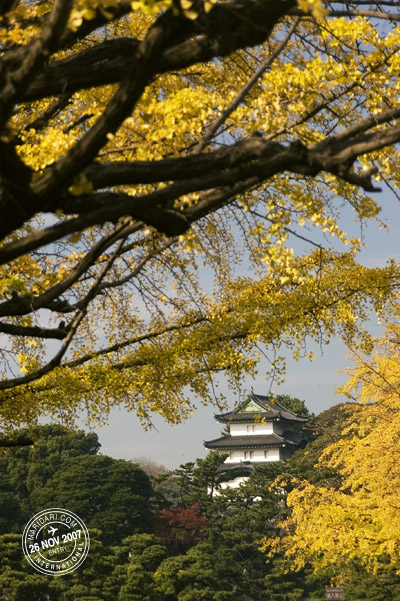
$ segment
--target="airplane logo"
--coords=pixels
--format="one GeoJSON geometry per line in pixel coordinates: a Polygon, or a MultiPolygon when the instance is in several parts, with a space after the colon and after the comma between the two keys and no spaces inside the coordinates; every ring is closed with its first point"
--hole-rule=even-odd
{"type": "Polygon", "coordinates": [[[54,534],[58,529],[59,528],[49,527],[49,531],[51,532],[51,536],[54,536],[54,534]]]}

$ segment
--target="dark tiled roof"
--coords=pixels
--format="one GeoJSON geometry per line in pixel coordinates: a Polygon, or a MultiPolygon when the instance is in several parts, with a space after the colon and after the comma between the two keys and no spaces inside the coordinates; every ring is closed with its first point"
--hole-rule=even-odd
{"type": "Polygon", "coordinates": [[[301,416],[291,412],[269,397],[261,395],[257,395],[252,391],[247,399],[232,411],[223,414],[215,415],[216,420],[223,423],[230,422],[252,422],[264,420],[269,421],[282,420],[286,421],[303,423],[309,420],[305,417],[301,416]],[[244,408],[251,402],[259,407],[261,411],[257,412],[257,410],[245,412],[244,408]]]}
{"type": "Polygon", "coordinates": [[[247,472],[249,475],[257,465],[265,465],[266,462],[243,461],[238,463],[224,463],[220,465],[217,469],[217,473],[236,472],[247,472]]]}
{"type": "Polygon", "coordinates": [[[229,436],[225,436],[209,441],[205,441],[204,444],[206,448],[215,449],[235,449],[252,448],[273,447],[282,446],[288,442],[282,437],[276,434],[264,435],[258,435],[229,436]]]}

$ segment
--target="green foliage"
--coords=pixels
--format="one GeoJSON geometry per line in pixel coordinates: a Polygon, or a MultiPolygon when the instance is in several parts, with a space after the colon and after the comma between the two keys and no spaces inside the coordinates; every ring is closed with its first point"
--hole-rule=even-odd
{"type": "Polygon", "coordinates": [[[1,572],[8,570],[17,570],[20,566],[23,556],[21,545],[21,535],[19,534],[9,533],[11,534],[6,534],[0,535],[0,562],[1,572]]]}
{"type": "Polygon", "coordinates": [[[88,526],[102,530],[102,539],[105,544],[118,544],[125,537],[135,532],[151,529],[153,517],[150,501],[154,493],[148,476],[136,465],[128,461],[115,459],[97,454],[100,447],[96,434],[68,430],[59,426],[39,426],[29,431],[35,441],[33,447],[16,448],[3,450],[0,462],[0,501],[16,501],[5,507],[4,519],[0,519],[3,532],[21,530],[32,515],[46,507],[64,507],[78,514],[88,526]]]}
{"type": "Polygon", "coordinates": [[[21,534],[4,534],[0,536],[0,593],[6,601],[25,601],[28,599],[35,601],[44,601],[46,593],[49,593],[49,583],[47,578],[33,571],[24,559],[21,544],[21,534]]]}
{"type": "MultiPolygon", "coordinates": [[[[25,601],[28,599],[31,601],[44,601],[50,590],[49,584],[44,577],[37,574],[32,574],[23,572],[16,570],[6,570],[0,573],[0,590],[3,596],[1,597],[7,601],[25,601]]],[[[98,599],[93,600],[98,601],[98,599]]]]}
{"type": "Polygon", "coordinates": [[[310,418],[312,416],[306,406],[305,401],[289,395],[283,394],[279,394],[274,396],[274,400],[290,411],[299,415],[310,418]]]}
{"type": "Polygon", "coordinates": [[[159,589],[164,596],[165,601],[189,601],[194,598],[200,601],[239,601],[243,593],[239,591],[235,583],[239,571],[244,570],[236,560],[235,552],[227,547],[221,547],[217,549],[211,544],[207,542],[197,544],[184,555],[167,558],[157,570],[154,575],[154,579],[159,589]]]}
{"type": "Polygon", "coordinates": [[[0,536],[0,591],[5,597],[5,601],[25,601],[33,599],[35,601],[89,601],[115,601],[119,590],[119,583],[114,580],[113,575],[119,563],[119,554],[111,548],[104,546],[101,542],[101,531],[90,529],[91,542],[89,554],[79,570],[58,578],[50,578],[34,572],[23,556],[21,545],[21,534],[9,534],[0,536]]]}
{"type": "Polygon", "coordinates": [[[4,460],[0,459],[0,533],[13,532],[17,531],[19,526],[23,521],[20,504],[20,500],[17,491],[13,485],[10,477],[7,471],[7,465],[4,460]]]}
{"type": "MultiPolygon", "coordinates": [[[[34,572],[23,556],[21,545],[22,524],[12,532],[0,535],[0,591],[7,601],[117,601],[240,601],[247,597],[259,601],[296,601],[304,595],[319,601],[324,601],[326,586],[335,575],[330,567],[315,570],[306,565],[296,573],[290,570],[290,562],[281,553],[269,558],[260,548],[261,539],[275,537],[278,523],[287,515],[286,493],[294,488],[291,478],[307,477],[317,482],[335,482],[337,471],[329,472],[315,466],[315,459],[333,438],[338,439],[341,426],[352,413],[352,404],[328,410],[316,418],[314,426],[315,439],[286,463],[271,463],[255,468],[246,482],[240,488],[219,490],[219,494],[211,495],[209,488],[216,485],[223,456],[215,453],[184,465],[172,472],[155,477],[160,494],[155,498],[148,478],[137,465],[97,454],[98,444],[92,436],[86,441],[84,433],[62,432],[57,428],[45,426],[43,440],[37,427],[35,446],[31,449],[10,449],[2,454],[2,490],[11,492],[25,507],[59,503],[78,513],[90,526],[91,546],[87,559],[77,571],[62,577],[50,579],[34,572]],[[41,463],[47,457],[56,470],[40,489],[29,490],[33,481],[39,481],[41,463]],[[159,509],[166,509],[163,530],[160,517],[154,523],[150,511],[157,499],[159,509]],[[194,529],[196,521],[201,525],[195,536],[185,538],[184,544],[178,544],[184,527],[194,529]],[[169,516],[172,520],[167,541],[165,527],[169,516]],[[28,490],[29,503],[20,495],[28,490]],[[272,486],[278,477],[282,480],[279,486],[272,486]],[[59,451],[63,435],[67,442],[59,451]]],[[[392,572],[368,575],[356,561],[349,565],[343,582],[346,598],[352,601],[399,601],[399,576],[392,572]]]]}
{"type": "Polygon", "coordinates": [[[131,536],[123,541],[124,546],[129,549],[127,564],[121,568],[120,573],[123,577],[123,584],[120,589],[118,601],[157,601],[162,598],[153,577],[154,572],[165,558],[167,555],[167,550],[154,535],[144,534],[131,536]]]}
{"type": "Polygon", "coordinates": [[[208,502],[212,499],[212,494],[218,484],[220,477],[218,468],[224,461],[227,455],[223,453],[212,452],[208,454],[205,459],[198,459],[194,462],[188,462],[179,466],[177,469],[154,478],[153,482],[156,492],[163,498],[165,505],[177,504],[190,506],[197,502],[203,507],[207,506],[208,502]]]}
{"type": "Polygon", "coordinates": [[[125,460],[117,460],[106,456],[96,455],[70,458],[64,462],[62,470],[58,471],[43,487],[34,491],[31,495],[31,502],[35,509],[53,506],[63,506],[76,513],[82,518],[88,527],[99,528],[103,533],[103,541],[107,544],[116,544],[132,532],[151,529],[152,517],[150,506],[150,499],[153,493],[149,478],[139,467],[125,460]]]}
{"type": "Polygon", "coordinates": [[[119,562],[118,555],[115,550],[111,547],[103,545],[101,539],[103,538],[101,530],[89,528],[90,540],[90,550],[85,560],[78,570],[59,578],[52,578],[50,586],[51,595],[50,600],[54,598],[58,601],[115,601],[118,593],[119,587],[113,576],[119,562]]]}
{"type": "Polygon", "coordinates": [[[377,575],[366,574],[360,567],[355,565],[352,577],[345,582],[346,597],[354,601],[400,601],[400,575],[395,571],[390,571],[385,574],[375,574],[377,575]]]}
{"type": "MultiPolygon", "coordinates": [[[[3,450],[0,455],[0,468],[2,476],[0,482],[1,495],[7,493],[7,487],[11,486],[21,505],[22,519],[26,521],[34,511],[35,507],[31,502],[31,494],[45,486],[62,468],[66,460],[73,457],[81,457],[98,453],[100,445],[96,434],[68,429],[58,425],[44,425],[18,431],[17,435],[31,437],[34,441],[34,445],[29,447],[19,447],[3,450]]],[[[5,525],[1,532],[7,532],[10,526],[5,525]]]]}
{"type": "Polygon", "coordinates": [[[300,572],[291,572],[288,563],[284,558],[277,557],[272,561],[267,562],[269,568],[264,580],[264,585],[268,595],[268,601],[294,601],[306,595],[307,591],[305,575],[304,571],[300,572]]]}

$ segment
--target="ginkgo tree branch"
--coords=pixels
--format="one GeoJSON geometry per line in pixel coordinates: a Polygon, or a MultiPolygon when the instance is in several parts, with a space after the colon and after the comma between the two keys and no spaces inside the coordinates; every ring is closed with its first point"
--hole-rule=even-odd
{"type": "MultiPolygon", "coordinates": [[[[49,168],[41,178],[34,183],[33,191],[36,196],[47,198],[53,194],[56,189],[68,183],[97,153],[106,142],[108,134],[113,133],[129,115],[150,80],[157,71],[160,53],[178,37],[190,34],[189,22],[181,17],[172,17],[168,11],[151,27],[145,39],[140,43],[135,52],[128,71],[125,75],[121,85],[101,116],[78,144],[73,147],[65,157],[49,168]]],[[[263,41],[263,36],[270,31],[280,17],[285,13],[280,3],[273,11],[269,10],[266,26],[260,26],[256,16],[264,16],[265,10],[258,0],[248,6],[252,9],[247,13],[245,20],[242,14],[238,12],[235,5],[229,6],[228,14],[241,23],[249,23],[252,27],[251,31],[255,41],[263,41]]],[[[216,53],[227,53],[232,51],[232,44],[236,43],[239,48],[243,42],[243,31],[239,30],[228,40],[218,39],[216,53]]],[[[211,21],[209,17],[202,17],[202,27],[208,26],[214,29],[215,23],[220,21],[224,14],[217,14],[220,7],[216,6],[211,21]]],[[[287,1],[285,5],[290,6],[291,1],[287,1]]],[[[246,39],[246,45],[250,40],[246,39]]]]}
{"type": "Polygon", "coordinates": [[[135,345],[159,338],[167,334],[170,334],[174,332],[184,331],[210,320],[207,316],[197,316],[185,322],[158,329],[155,329],[143,335],[131,337],[121,342],[116,343],[105,348],[89,353],[78,358],[64,363],[63,367],[71,368],[83,365],[93,359],[107,355],[111,355],[127,347],[132,347],[135,345]]]}
{"type": "MultiPolygon", "coordinates": [[[[70,313],[82,308],[87,304],[86,297],[75,302],[68,302],[61,299],[62,295],[75,283],[92,267],[107,262],[109,258],[106,253],[109,248],[122,238],[124,242],[136,227],[128,223],[122,223],[117,226],[96,244],[90,250],[75,266],[62,281],[35,298],[19,296],[14,293],[13,298],[0,305],[0,311],[4,316],[25,315],[40,308],[45,308],[60,313],[70,313]]],[[[0,322],[0,332],[18,336],[26,336],[40,338],[64,339],[72,326],[72,321],[57,328],[46,328],[38,326],[24,326],[0,322]]],[[[96,296],[108,289],[120,287],[137,277],[145,267],[154,257],[170,248],[176,243],[176,239],[169,239],[146,254],[136,265],[129,268],[128,274],[121,278],[110,281],[105,281],[96,287],[96,296]]],[[[130,246],[125,245],[119,246],[115,256],[119,257],[129,252],[130,246]]]]}
{"type": "Polygon", "coordinates": [[[0,322],[0,332],[14,336],[22,336],[49,339],[56,339],[61,340],[65,338],[67,334],[67,330],[66,327],[51,328],[36,326],[23,326],[16,324],[12,324],[0,322]]]}
{"type": "Polygon", "coordinates": [[[95,189],[118,185],[145,183],[153,183],[167,180],[187,180],[202,176],[206,173],[215,172],[219,173],[263,157],[271,156],[283,149],[281,144],[274,142],[268,142],[258,137],[250,137],[227,147],[223,147],[213,151],[184,157],[165,159],[157,161],[135,161],[128,162],[122,161],[107,163],[95,163],[89,166],[85,172],[86,176],[95,189]]]}
{"type": "MultiPolygon", "coordinates": [[[[347,0],[343,2],[331,2],[332,6],[334,4],[343,4],[351,6],[358,6],[371,5],[371,4],[370,0],[347,0]]],[[[390,8],[397,8],[398,6],[398,1],[396,0],[383,0],[378,2],[379,6],[386,6],[390,8]]]]}
{"type": "MultiPolygon", "coordinates": [[[[400,14],[388,13],[383,11],[363,9],[341,9],[335,9],[333,10],[329,10],[326,17],[369,17],[382,20],[389,20],[395,22],[400,21],[400,14]]],[[[306,16],[307,13],[299,9],[292,9],[288,14],[295,16],[306,16]]],[[[369,1],[368,4],[372,4],[369,1]]],[[[393,7],[395,5],[390,5],[393,7]]]]}
{"type": "MultiPolygon", "coordinates": [[[[31,202],[31,206],[37,209],[42,204],[44,209],[49,203],[48,198],[53,195],[55,189],[67,184],[78,171],[98,152],[104,144],[108,134],[114,132],[123,119],[127,116],[149,80],[157,70],[160,59],[157,55],[159,41],[154,47],[150,39],[156,40],[158,35],[162,36],[168,47],[168,35],[165,35],[165,23],[171,22],[171,27],[176,27],[183,34],[191,29],[166,15],[149,30],[148,39],[137,45],[133,54],[136,58],[131,63],[130,70],[131,76],[125,75],[123,82],[114,98],[92,128],[85,135],[69,152],[67,156],[58,161],[55,165],[48,168],[42,177],[35,181],[32,186],[32,192],[37,202],[31,202]],[[149,60],[153,60],[155,66],[150,68],[145,66],[149,60]],[[142,73],[141,84],[137,76],[142,73]]],[[[164,231],[172,233],[184,231],[185,227],[184,221],[178,225],[179,219],[177,216],[176,225],[164,231]]],[[[255,1],[253,13],[246,16],[246,20],[254,24],[257,11],[261,11],[261,7],[255,1]]],[[[223,7],[222,11],[227,9],[231,17],[242,19],[239,14],[235,15],[236,5],[223,7]]],[[[267,28],[271,27],[275,19],[284,13],[278,12],[271,16],[267,28]]],[[[233,37],[239,48],[242,41],[241,33],[236,33],[233,37]]],[[[219,38],[217,53],[221,51],[227,41],[219,38]]],[[[213,19],[221,19],[218,13],[219,7],[215,7],[213,14],[213,19]]],[[[160,221],[157,215],[155,220],[146,222],[157,227],[160,221]]],[[[201,21],[203,28],[211,25],[204,16],[201,21]]],[[[260,35],[262,27],[255,27],[256,35],[260,35]]],[[[272,62],[274,53],[266,60],[272,62]]],[[[201,35],[200,40],[196,39],[194,43],[201,44],[201,35]]],[[[30,210],[26,205],[25,213],[30,210]]],[[[225,185],[222,180],[218,185],[225,185]]],[[[24,214],[21,210],[21,220],[24,214]]],[[[193,43],[191,40],[184,43],[193,43]]],[[[354,182],[359,180],[352,178],[354,182]]]]}
{"type": "Polygon", "coordinates": [[[64,339],[59,349],[52,359],[38,369],[18,377],[0,381],[0,390],[6,390],[10,388],[14,388],[34,381],[39,379],[51,371],[60,364],[71,343],[73,338],[76,334],[81,323],[86,315],[88,306],[95,296],[98,288],[114,262],[117,256],[119,251],[123,244],[124,240],[121,240],[112,254],[97,276],[91,288],[81,303],[81,307],[71,322],[67,336],[64,339]]]}
{"type": "Polygon", "coordinates": [[[46,59],[56,48],[61,33],[65,30],[67,21],[72,7],[72,0],[56,0],[54,6],[39,38],[34,40],[26,46],[22,46],[5,54],[0,60],[1,77],[0,82],[0,129],[4,126],[9,117],[19,92],[22,88],[26,86],[36,71],[46,59]]]}
{"type": "Polygon", "coordinates": [[[59,47],[70,47],[76,42],[85,38],[96,30],[105,26],[111,22],[127,15],[132,9],[132,0],[119,0],[115,4],[108,6],[106,11],[102,10],[99,7],[91,5],[91,10],[95,10],[95,15],[92,19],[86,20],[85,18],[76,30],[65,28],[59,39],[59,47]]]}
{"type": "MultiPolygon", "coordinates": [[[[316,0],[308,13],[299,12],[296,0],[236,0],[213,3],[195,0],[190,14],[175,0],[171,8],[148,17],[126,0],[113,3],[99,0],[92,11],[84,0],[72,6],[55,2],[40,8],[34,2],[26,17],[5,19],[0,35],[2,45],[0,95],[7,119],[0,133],[0,271],[0,330],[4,343],[1,415],[14,422],[22,419],[11,406],[36,407],[43,400],[52,415],[60,397],[69,396],[73,409],[84,399],[95,413],[114,399],[134,405],[155,406],[176,421],[176,400],[188,386],[203,398],[207,396],[204,375],[229,369],[232,377],[251,371],[259,345],[291,342],[301,352],[308,336],[318,343],[344,327],[349,340],[366,316],[365,306],[382,310],[399,284],[395,268],[369,273],[363,289],[354,285],[363,269],[344,261],[353,277],[339,269],[332,256],[323,263],[324,249],[299,259],[286,245],[296,234],[309,245],[317,244],[301,231],[302,224],[357,246],[339,224],[341,197],[360,219],[375,217],[379,209],[367,193],[379,191],[373,176],[397,186],[395,144],[400,142],[400,112],[395,81],[398,74],[396,17],[396,3],[332,2],[325,20],[316,0]],[[248,256],[256,268],[247,279],[235,281],[235,274],[248,256]],[[322,272],[333,264],[337,268],[322,285],[322,272]],[[200,287],[204,273],[214,279],[209,289],[200,287]],[[16,378],[8,358],[27,373],[16,378]],[[26,38],[24,45],[14,43],[21,31],[26,38]],[[266,271],[273,278],[258,286],[266,271]],[[6,71],[16,84],[8,89],[6,71]],[[61,340],[57,352],[50,340],[61,340]],[[374,21],[383,11],[379,29],[374,21]]],[[[149,0],[138,0],[144,11],[158,9],[149,0]]]]}
{"type": "MultiPolygon", "coordinates": [[[[28,101],[65,93],[72,93],[79,90],[119,82],[125,75],[132,63],[132,56],[138,47],[140,41],[130,38],[120,38],[113,40],[106,40],[73,55],[69,58],[54,62],[35,74],[33,80],[27,88],[23,90],[21,100],[28,101]]],[[[196,37],[177,43],[171,47],[164,50],[159,56],[157,70],[158,74],[185,68],[200,62],[204,62],[213,58],[216,54],[221,56],[240,48],[241,44],[236,47],[232,42],[232,47],[216,52],[203,33],[203,37],[196,37]]],[[[307,16],[301,11],[292,9],[287,12],[295,16],[307,16]]],[[[227,10],[226,18],[228,21],[230,14],[227,10]]],[[[392,15],[396,21],[400,15],[392,15]]],[[[387,13],[380,13],[383,19],[387,13]]],[[[357,16],[356,10],[352,16],[357,16]]]]}
{"type": "Polygon", "coordinates": [[[286,47],[292,35],[295,31],[299,23],[300,19],[296,19],[293,23],[285,36],[278,46],[261,64],[249,79],[234,99],[222,113],[207,129],[201,140],[196,146],[193,151],[196,154],[202,152],[218,131],[221,126],[237,108],[251,89],[259,79],[267,70],[278,56],[286,47]]]}
{"type": "Polygon", "coordinates": [[[137,265],[130,267],[127,275],[119,279],[102,283],[99,287],[99,293],[105,290],[120,287],[129,282],[138,276],[147,264],[153,259],[164,252],[169,249],[175,244],[177,240],[176,238],[172,238],[167,240],[164,244],[150,252],[146,255],[139,261],[137,265]]]}
{"type": "MultiPolygon", "coordinates": [[[[183,31],[190,39],[180,42],[179,37],[171,41],[168,47],[160,50],[157,60],[156,73],[162,73],[187,67],[197,63],[206,61],[218,56],[225,56],[239,49],[261,43],[266,40],[279,19],[295,4],[294,0],[264,3],[260,0],[253,0],[246,4],[246,19],[243,18],[243,9],[241,3],[229,2],[216,5],[209,15],[202,15],[200,31],[196,31],[196,23],[191,25],[187,23],[183,31]]],[[[125,77],[130,69],[133,78],[140,76],[132,59],[139,46],[138,40],[123,39],[112,41],[106,41],[73,57],[47,67],[42,74],[39,72],[29,88],[25,90],[20,100],[31,100],[64,93],[68,93],[84,88],[118,82],[125,77]]],[[[148,72],[149,79],[155,74],[148,72]]]]}
{"type": "Polygon", "coordinates": [[[96,260],[105,250],[123,236],[125,239],[127,227],[126,223],[122,223],[101,239],[90,250],[67,274],[61,281],[48,288],[45,292],[35,297],[18,297],[6,301],[0,304],[0,315],[24,315],[32,311],[47,307],[56,299],[60,297],[63,293],[76,283],[81,276],[96,260]]]}
{"type": "MultiPolygon", "coordinates": [[[[144,334],[132,337],[99,350],[88,353],[78,358],[64,363],[61,367],[70,368],[81,366],[94,359],[117,353],[127,347],[131,349],[140,348],[141,344],[159,339],[164,340],[166,335],[188,331],[188,337],[195,328],[204,326],[209,346],[215,345],[225,341],[245,341],[251,332],[240,321],[238,326],[232,327],[230,331],[224,334],[213,334],[213,320],[218,321],[218,316],[214,316],[204,313],[187,316],[180,322],[168,326],[152,329],[144,334]]],[[[366,298],[369,294],[364,282],[360,281],[359,283],[355,282],[352,288],[335,284],[332,294],[321,300],[313,293],[309,294],[307,301],[302,310],[302,317],[310,316],[321,331],[321,314],[326,310],[334,310],[337,305],[344,302],[349,303],[358,297],[366,298]]],[[[146,361],[136,359],[132,357],[120,362],[113,361],[110,365],[110,369],[121,370],[145,365],[146,361]]],[[[282,320],[282,328],[287,327],[297,319],[297,310],[294,306],[292,313],[282,320]]],[[[233,298],[231,303],[224,308],[224,314],[234,316],[236,312],[235,301],[233,298]]],[[[397,276],[393,281],[393,289],[399,289],[400,281],[397,276]]],[[[271,305],[268,310],[270,319],[277,308],[271,305]]],[[[296,294],[296,288],[287,290],[288,297],[296,294]]],[[[275,341],[271,338],[267,342],[271,344],[275,341]]],[[[379,282],[375,286],[380,289],[379,282]]]]}
{"type": "MultiPolygon", "coordinates": [[[[5,263],[25,254],[57,241],[86,227],[86,224],[90,226],[90,221],[88,217],[79,218],[80,227],[77,227],[77,220],[73,219],[65,220],[58,224],[45,228],[9,244],[4,247],[4,253],[2,256],[0,248],[0,264],[2,261],[5,263]]],[[[132,224],[130,234],[141,228],[143,224],[132,224]]]]}
{"type": "Polygon", "coordinates": [[[131,215],[136,219],[150,223],[165,231],[168,225],[167,214],[171,216],[171,230],[176,226],[179,234],[204,213],[203,207],[199,212],[196,207],[178,212],[157,210],[157,205],[169,203],[183,195],[191,192],[238,184],[252,177],[250,187],[282,171],[289,170],[299,173],[314,175],[323,170],[333,173],[348,182],[374,192],[377,188],[370,182],[374,171],[357,174],[350,172],[350,167],[359,156],[400,141],[400,126],[392,126],[378,132],[374,127],[389,122],[400,115],[400,109],[390,109],[353,125],[339,133],[308,148],[297,144],[286,148],[281,144],[254,137],[227,148],[207,154],[152,162],[114,163],[90,167],[87,172],[95,188],[125,184],[144,183],[191,177],[160,191],[138,198],[122,194],[103,193],[89,195],[80,199],[67,199],[57,205],[64,211],[73,213],[80,212],[81,216],[21,239],[0,249],[0,262],[8,261],[22,252],[27,252],[88,226],[115,220],[125,215],[131,215]],[[209,176],[195,176],[205,171],[209,172],[209,176]],[[360,134],[372,128],[373,132],[360,134]]]}
{"type": "MultiPolygon", "coordinates": [[[[300,240],[302,240],[315,247],[323,251],[323,246],[315,242],[310,238],[308,238],[292,229],[287,227],[282,228],[289,234],[292,235],[300,240]]],[[[273,224],[277,224],[277,221],[270,218],[265,215],[263,215],[253,209],[249,209],[249,213],[257,217],[258,219],[265,220],[273,224]]]]}
{"type": "Polygon", "coordinates": [[[39,379],[51,371],[60,364],[60,362],[65,354],[85,315],[85,311],[80,311],[73,320],[68,334],[64,339],[60,348],[48,363],[36,370],[30,372],[25,375],[0,381],[0,390],[5,390],[26,384],[39,379]]]}
{"type": "Polygon", "coordinates": [[[107,141],[107,135],[114,133],[131,112],[154,73],[158,53],[168,43],[170,39],[184,28],[184,22],[170,18],[169,13],[161,17],[150,29],[146,37],[140,45],[132,60],[130,68],[117,92],[95,124],[79,142],[69,152],[66,156],[49,168],[43,176],[34,184],[33,188],[36,195],[47,198],[53,195],[57,189],[64,186],[92,160],[107,141]]]}

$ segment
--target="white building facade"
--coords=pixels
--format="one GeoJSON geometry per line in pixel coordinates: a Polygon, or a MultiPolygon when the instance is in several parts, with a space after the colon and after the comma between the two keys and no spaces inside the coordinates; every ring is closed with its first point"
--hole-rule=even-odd
{"type": "Polygon", "coordinates": [[[229,425],[229,434],[216,439],[204,442],[206,448],[228,454],[221,471],[231,472],[231,476],[228,481],[221,483],[221,488],[238,486],[245,481],[255,466],[277,461],[286,461],[299,446],[303,439],[301,425],[307,422],[307,418],[296,414],[288,410],[270,397],[256,394],[252,391],[246,400],[231,412],[215,415],[215,419],[222,424],[229,425]],[[235,477],[235,470],[242,473],[235,477]],[[247,477],[243,475],[243,470],[248,472],[247,477]]]}

